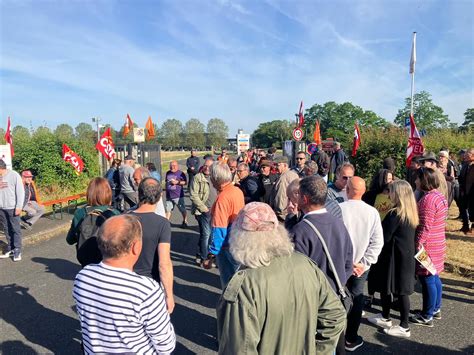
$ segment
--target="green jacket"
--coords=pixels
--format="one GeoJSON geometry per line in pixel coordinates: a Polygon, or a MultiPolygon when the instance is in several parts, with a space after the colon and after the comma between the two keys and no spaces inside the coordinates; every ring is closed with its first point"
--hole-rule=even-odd
{"type": "Polygon", "coordinates": [[[339,298],[332,289],[325,276],[311,260],[302,254],[295,253],[290,256],[277,258],[271,261],[270,266],[253,269],[245,269],[237,272],[230,281],[218,303],[217,312],[219,354],[283,354],[333,354],[340,334],[346,326],[346,313],[339,298]]]}
{"type": "Polygon", "coordinates": [[[191,213],[195,215],[199,215],[206,211],[210,209],[205,205],[209,197],[210,189],[209,183],[206,177],[203,173],[198,173],[194,178],[191,186],[190,193],[190,198],[192,202],[191,213]]]}
{"type": "Polygon", "coordinates": [[[119,211],[109,206],[104,205],[100,206],[87,206],[89,205],[83,207],[76,210],[69,230],[66,237],[66,240],[68,244],[72,245],[77,243],[79,239],[79,235],[80,231],[79,229],[80,225],[84,219],[87,215],[87,213],[95,209],[98,209],[102,211],[111,210],[110,215],[119,215],[120,213],[119,211]]]}

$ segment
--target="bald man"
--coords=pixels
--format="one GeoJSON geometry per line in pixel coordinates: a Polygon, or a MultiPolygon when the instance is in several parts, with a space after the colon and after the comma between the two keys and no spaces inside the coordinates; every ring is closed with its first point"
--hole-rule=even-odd
{"type": "MultiPolygon", "coordinates": [[[[161,182],[159,180],[152,176],[151,175],[151,171],[144,167],[140,167],[136,169],[133,175],[133,179],[137,187],[139,186],[141,181],[146,178],[148,177],[152,177],[159,182],[161,182]]],[[[155,213],[163,217],[167,218],[167,217],[164,205],[163,199],[161,196],[158,202],[157,201],[155,213]]],[[[138,203],[137,205],[131,208],[130,211],[136,210],[139,206],[138,203]]]]}
{"type": "Polygon", "coordinates": [[[348,316],[346,335],[346,351],[353,351],[363,345],[363,339],[358,334],[363,307],[364,296],[363,292],[365,283],[371,265],[376,263],[383,246],[383,232],[380,217],[378,211],[373,207],[362,201],[362,196],[366,190],[366,185],[364,180],[359,177],[355,176],[348,180],[346,189],[348,200],[340,204],[344,223],[349,233],[353,247],[353,261],[354,267],[353,274],[348,280],[347,285],[354,298],[354,303],[351,311],[348,316]]]}
{"type": "Polygon", "coordinates": [[[175,333],[166,306],[164,293],[159,283],[145,276],[138,275],[133,269],[142,251],[143,242],[141,224],[137,217],[129,214],[109,218],[101,227],[98,239],[98,246],[104,259],[98,264],[91,264],[82,269],[75,278],[73,294],[76,303],[76,307],[81,326],[84,353],[151,353],[168,354],[174,350],[176,342],[175,333]],[[131,334],[133,334],[133,341],[129,340],[131,334]]]}
{"type": "Polygon", "coordinates": [[[179,165],[177,161],[170,161],[170,170],[166,174],[165,180],[166,182],[166,214],[168,219],[172,218],[171,217],[171,213],[176,205],[183,216],[182,228],[187,228],[187,216],[184,198],[184,191],[183,187],[185,186],[187,181],[186,176],[183,172],[179,170],[179,165]]]}

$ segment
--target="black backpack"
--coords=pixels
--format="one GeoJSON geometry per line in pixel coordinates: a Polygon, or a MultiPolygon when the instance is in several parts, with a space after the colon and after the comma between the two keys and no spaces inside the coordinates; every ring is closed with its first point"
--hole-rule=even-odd
{"type": "Polygon", "coordinates": [[[106,219],[115,215],[113,209],[109,208],[103,211],[97,208],[91,207],[86,207],[86,215],[81,222],[79,226],[79,237],[77,245],[77,259],[83,267],[89,264],[98,263],[102,260],[102,256],[97,244],[97,240],[99,229],[106,219]]]}

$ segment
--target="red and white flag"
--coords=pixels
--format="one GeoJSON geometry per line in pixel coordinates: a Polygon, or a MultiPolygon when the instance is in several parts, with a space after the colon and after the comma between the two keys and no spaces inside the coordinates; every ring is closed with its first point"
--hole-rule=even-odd
{"type": "Polygon", "coordinates": [[[12,158],[14,155],[13,139],[11,129],[11,124],[10,117],[8,117],[7,124],[7,126],[4,138],[5,138],[6,143],[10,145],[11,155],[12,158]]]}
{"type": "Polygon", "coordinates": [[[416,57],[416,32],[413,33],[413,38],[411,56],[410,60],[409,73],[411,74],[415,73],[416,57]]]}
{"type": "Polygon", "coordinates": [[[70,163],[74,168],[77,175],[81,174],[84,168],[84,164],[82,160],[77,153],[76,153],[65,144],[63,144],[63,152],[62,159],[65,161],[70,163]]]}
{"type": "Polygon", "coordinates": [[[304,120],[303,105],[303,101],[301,101],[298,116],[298,128],[302,127],[304,124],[304,120]]]}
{"type": "Polygon", "coordinates": [[[116,154],[115,152],[114,145],[109,126],[105,131],[96,145],[96,149],[97,149],[109,160],[114,158],[116,154]]]}
{"type": "Polygon", "coordinates": [[[125,138],[133,128],[133,124],[134,124],[129,114],[127,114],[125,124],[123,130],[123,138],[125,138]]]}
{"type": "Polygon", "coordinates": [[[421,156],[424,152],[424,147],[419,133],[416,126],[413,115],[410,115],[410,135],[408,141],[407,149],[406,154],[407,157],[406,162],[406,166],[409,167],[411,163],[412,158],[416,156],[421,156]]]}
{"type": "Polygon", "coordinates": [[[360,130],[357,122],[355,122],[354,131],[353,145],[352,152],[352,157],[355,157],[358,149],[359,149],[361,142],[360,130]]]}

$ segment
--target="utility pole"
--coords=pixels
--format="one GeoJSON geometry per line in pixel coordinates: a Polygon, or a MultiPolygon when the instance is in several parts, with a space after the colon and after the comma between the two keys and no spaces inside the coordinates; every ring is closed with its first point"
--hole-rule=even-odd
{"type": "MultiPolygon", "coordinates": [[[[101,119],[98,117],[92,117],[92,120],[95,124],[96,122],[97,138],[97,142],[99,142],[100,138],[100,126],[101,128],[100,121],[101,119]]],[[[103,175],[102,162],[102,158],[101,153],[99,150],[98,155],[99,171],[101,177],[103,175]]]]}

